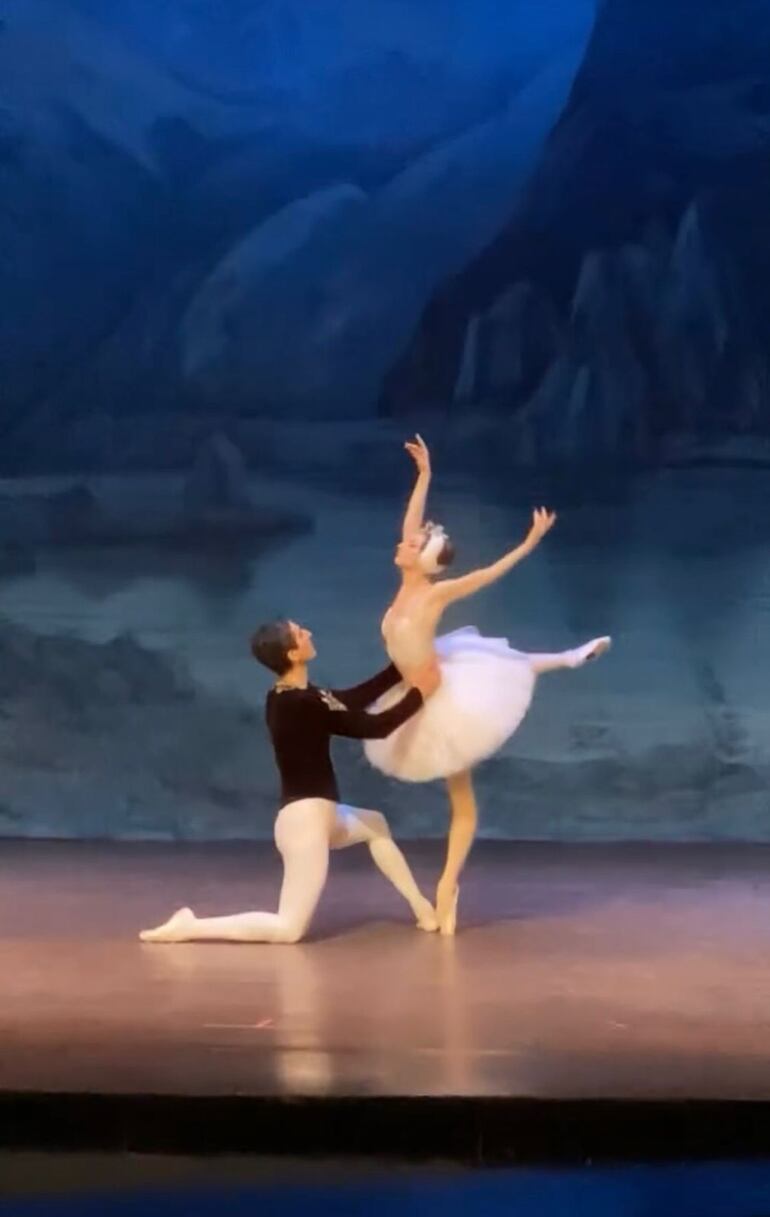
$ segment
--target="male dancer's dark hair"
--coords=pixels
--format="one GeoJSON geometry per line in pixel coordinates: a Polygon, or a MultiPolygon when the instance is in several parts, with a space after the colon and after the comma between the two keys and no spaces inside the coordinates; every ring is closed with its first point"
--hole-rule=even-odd
{"type": "Polygon", "coordinates": [[[290,624],[286,619],[278,619],[259,626],[251,638],[251,653],[255,659],[280,677],[290,669],[291,663],[288,656],[295,644],[290,624]]]}

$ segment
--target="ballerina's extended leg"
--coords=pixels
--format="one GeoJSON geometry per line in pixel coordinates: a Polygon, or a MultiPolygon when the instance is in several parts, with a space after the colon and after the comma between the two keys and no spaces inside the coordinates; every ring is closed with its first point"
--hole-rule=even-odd
{"type": "Polygon", "coordinates": [[[599,657],[611,647],[611,639],[608,635],[592,640],[579,647],[553,653],[526,653],[534,671],[538,674],[563,669],[575,669],[599,657]]]}

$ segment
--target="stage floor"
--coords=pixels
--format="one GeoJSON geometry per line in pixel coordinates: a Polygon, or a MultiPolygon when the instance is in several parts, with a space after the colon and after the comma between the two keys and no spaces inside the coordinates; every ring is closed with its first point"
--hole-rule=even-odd
{"type": "MultiPolygon", "coordinates": [[[[362,849],[337,855],[310,941],[296,946],[144,945],[136,933],[186,902],[203,914],[276,906],[279,862],[269,847],[6,842],[0,846],[0,1093],[10,1096],[54,1094],[289,1099],[660,1100],[770,1100],[770,848],[734,846],[570,846],[481,843],[471,857],[460,899],[460,932],[454,941],[421,934],[362,849]]],[[[439,843],[406,846],[419,879],[429,889],[440,865],[439,843]]]]}
{"type": "MultiPolygon", "coordinates": [[[[252,846],[176,846],[4,843],[0,849],[0,1088],[217,1094],[343,1095],[513,1095],[543,1097],[770,1097],[770,850],[732,847],[571,847],[481,844],[471,859],[461,897],[461,931],[455,941],[418,933],[363,849],[337,856],[310,941],[297,946],[143,945],[135,935],[184,902],[205,914],[275,906],[279,875],[272,849],[252,846]]],[[[428,887],[441,859],[438,847],[410,849],[418,878],[428,887]]]]}

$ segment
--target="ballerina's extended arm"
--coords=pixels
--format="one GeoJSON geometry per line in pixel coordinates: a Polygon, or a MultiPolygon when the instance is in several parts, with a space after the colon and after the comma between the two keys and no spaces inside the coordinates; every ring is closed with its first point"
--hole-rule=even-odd
{"type": "Polygon", "coordinates": [[[405,444],[405,448],[415,462],[418,471],[416,481],[406,509],[402,529],[402,539],[406,540],[418,533],[424,523],[424,515],[431,478],[430,458],[427,446],[420,436],[416,435],[415,440],[405,444]]]}
{"type": "Polygon", "coordinates": [[[453,602],[467,597],[498,580],[534,550],[544,536],[553,526],[556,520],[556,513],[548,512],[544,507],[534,510],[532,525],[526,539],[518,546],[504,555],[493,564],[457,578],[444,580],[434,585],[433,595],[442,608],[453,602]]]}

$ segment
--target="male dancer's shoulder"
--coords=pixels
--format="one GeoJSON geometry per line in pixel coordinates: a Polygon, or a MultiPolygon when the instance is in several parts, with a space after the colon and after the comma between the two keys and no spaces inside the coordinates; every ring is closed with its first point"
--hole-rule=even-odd
{"type": "Polygon", "coordinates": [[[321,705],[321,699],[318,689],[312,685],[302,688],[283,686],[278,685],[273,687],[267,694],[265,702],[265,708],[268,719],[291,717],[321,705]]]}
{"type": "Polygon", "coordinates": [[[276,704],[283,703],[283,704],[299,701],[317,700],[319,691],[313,684],[302,688],[286,685],[275,685],[268,691],[266,701],[276,704]]]}
{"type": "Polygon", "coordinates": [[[303,689],[293,688],[283,688],[277,684],[268,696],[274,696],[277,700],[282,697],[287,699],[284,704],[313,706],[318,707],[322,706],[331,711],[345,711],[349,708],[343,701],[330,690],[310,684],[303,689]]]}

